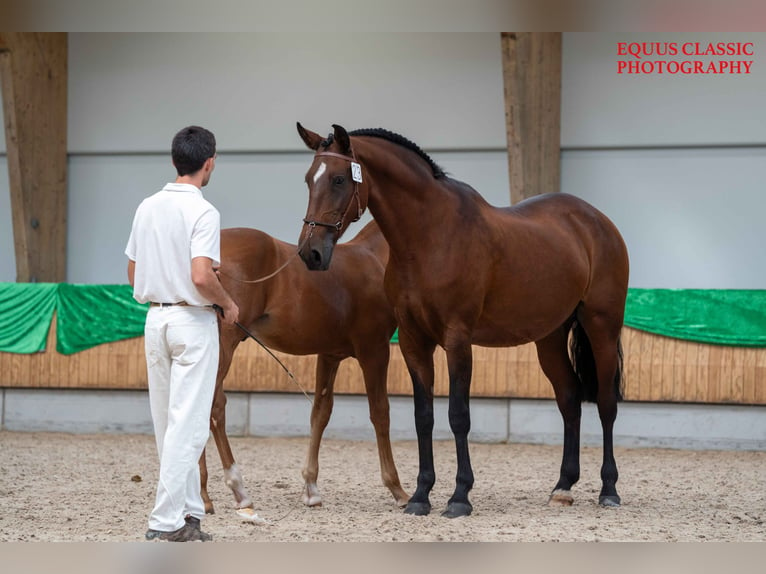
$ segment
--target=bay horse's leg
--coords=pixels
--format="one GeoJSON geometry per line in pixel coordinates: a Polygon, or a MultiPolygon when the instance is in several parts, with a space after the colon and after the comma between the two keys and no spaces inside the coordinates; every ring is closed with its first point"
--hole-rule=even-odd
{"type": "Polygon", "coordinates": [[[321,506],[322,500],[317,485],[317,480],[319,467],[318,460],[319,449],[323,433],[329,421],[332,412],[334,400],[333,393],[334,383],[339,365],[341,360],[336,357],[320,354],[317,358],[314,400],[310,417],[310,441],[305,464],[302,470],[305,486],[302,498],[304,503],[309,507],[321,506]]]}
{"type": "Polygon", "coordinates": [[[214,506],[207,490],[208,474],[206,463],[206,453],[204,448],[198,462],[200,474],[200,492],[206,514],[215,514],[214,506]]]}
{"type": "Polygon", "coordinates": [[[573,505],[573,499],[571,488],[579,479],[580,472],[579,451],[580,446],[581,400],[578,390],[579,381],[569,357],[567,344],[568,340],[569,324],[558,329],[543,339],[536,342],[538,360],[545,375],[553,385],[556,401],[564,422],[564,442],[560,476],[549,498],[549,505],[573,505]]]}
{"type": "MultiPolygon", "coordinates": [[[[227,400],[223,388],[223,383],[230,367],[234,352],[241,339],[241,334],[235,331],[236,327],[221,325],[219,352],[219,363],[210,421],[210,426],[222,464],[226,485],[231,489],[235,499],[237,509],[252,508],[253,504],[245,489],[241,473],[235,462],[226,431],[226,414],[225,409],[227,400]]],[[[207,472],[201,484],[206,513],[213,513],[214,509],[212,503],[207,495],[207,472]]],[[[200,460],[200,465],[204,464],[205,451],[200,460]]]]}
{"type": "Polygon", "coordinates": [[[434,421],[433,402],[434,368],[433,356],[435,344],[422,338],[417,338],[405,332],[400,325],[399,338],[400,347],[412,380],[416,431],[418,440],[419,470],[416,490],[403,511],[408,514],[425,515],[430,513],[431,507],[429,495],[435,481],[432,438],[434,421]]]}
{"type": "Polygon", "coordinates": [[[619,389],[621,373],[620,356],[620,336],[622,324],[621,317],[613,317],[609,312],[597,312],[585,305],[578,314],[590,342],[596,367],[598,382],[597,405],[603,433],[603,460],[601,469],[602,487],[599,497],[599,505],[613,507],[620,506],[621,500],[616,489],[616,483],[618,479],[618,471],[613,452],[613,427],[617,413],[617,404],[620,393],[619,389]]]}
{"type": "Polygon", "coordinates": [[[370,413],[370,419],[375,429],[383,484],[389,489],[399,507],[404,507],[409,500],[409,496],[402,488],[393,457],[390,440],[390,408],[387,391],[387,375],[390,353],[390,345],[387,340],[378,345],[370,345],[359,353],[358,360],[363,372],[370,413]]]}
{"type": "Polygon", "coordinates": [[[468,494],[474,484],[474,477],[471,466],[469,453],[468,436],[470,429],[470,419],[469,398],[472,373],[472,351],[470,342],[459,345],[451,346],[446,350],[449,375],[449,423],[455,438],[457,461],[456,488],[442,516],[452,518],[471,515],[472,506],[468,498],[468,494]]]}

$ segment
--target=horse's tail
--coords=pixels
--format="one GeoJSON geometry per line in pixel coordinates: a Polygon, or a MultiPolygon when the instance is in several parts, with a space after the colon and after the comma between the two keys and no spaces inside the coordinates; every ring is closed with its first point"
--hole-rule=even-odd
{"type": "MultiPolygon", "coordinates": [[[[582,325],[575,316],[571,329],[570,352],[573,367],[580,382],[579,391],[581,402],[597,402],[598,381],[595,361],[590,341],[582,325]]],[[[617,346],[618,358],[616,371],[613,384],[617,401],[621,401],[623,397],[622,391],[623,373],[623,353],[620,339],[618,337],[617,346]]]]}

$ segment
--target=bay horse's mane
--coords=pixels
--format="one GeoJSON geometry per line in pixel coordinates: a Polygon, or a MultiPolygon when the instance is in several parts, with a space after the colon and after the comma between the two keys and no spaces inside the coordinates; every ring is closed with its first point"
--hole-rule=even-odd
{"type": "MultiPolygon", "coordinates": [[[[443,178],[447,175],[441,167],[433,161],[433,159],[427,154],[416,144],[402,135],[383,128],[366,128],[354,130],[347,133],[351,136],[357,136],[374,137],[383,139],[402,146],[414,152],[429,164],[435,179],[443,178]]],[[[327,139],[322,142],[322,145],[326,147],[332,143],[334,137],[331,133],[327,139]]]]}

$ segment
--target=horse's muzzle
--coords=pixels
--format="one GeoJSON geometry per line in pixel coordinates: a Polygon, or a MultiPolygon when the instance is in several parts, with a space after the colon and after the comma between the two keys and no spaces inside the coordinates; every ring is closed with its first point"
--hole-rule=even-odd
{"type": "Polygon", "coordinates": [[[300,249],[299,254],[304,263],[309,270],[319,270],[323,271],[329,268],[335,243],[329,233],[315,233],[308,242],[300,249]]]}

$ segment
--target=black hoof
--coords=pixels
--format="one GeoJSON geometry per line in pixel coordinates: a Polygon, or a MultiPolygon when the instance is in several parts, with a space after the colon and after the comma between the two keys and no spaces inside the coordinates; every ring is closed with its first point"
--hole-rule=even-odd
{"type": "Polygon", "coordinates": [[[621,498],[617,495],[603,495],[599,497],[599,504],[604,507],[619,507],[621,504],[621,498]]]}
{"type": "Polygon", "coordinates": [[[409,501],[404,509],[404,513],[407,514],[421,516],[425,516],[429,514],[431,510],[431,506],[429,502],[415,502],[409,501]]]}
{"type": "Polygon", "coordinates": [[[449,502],[445,511],[441,515],[448,518],[454,518],[464,516],[469,516],[472,512],[472,504],[465,502],[449,502]]]}

